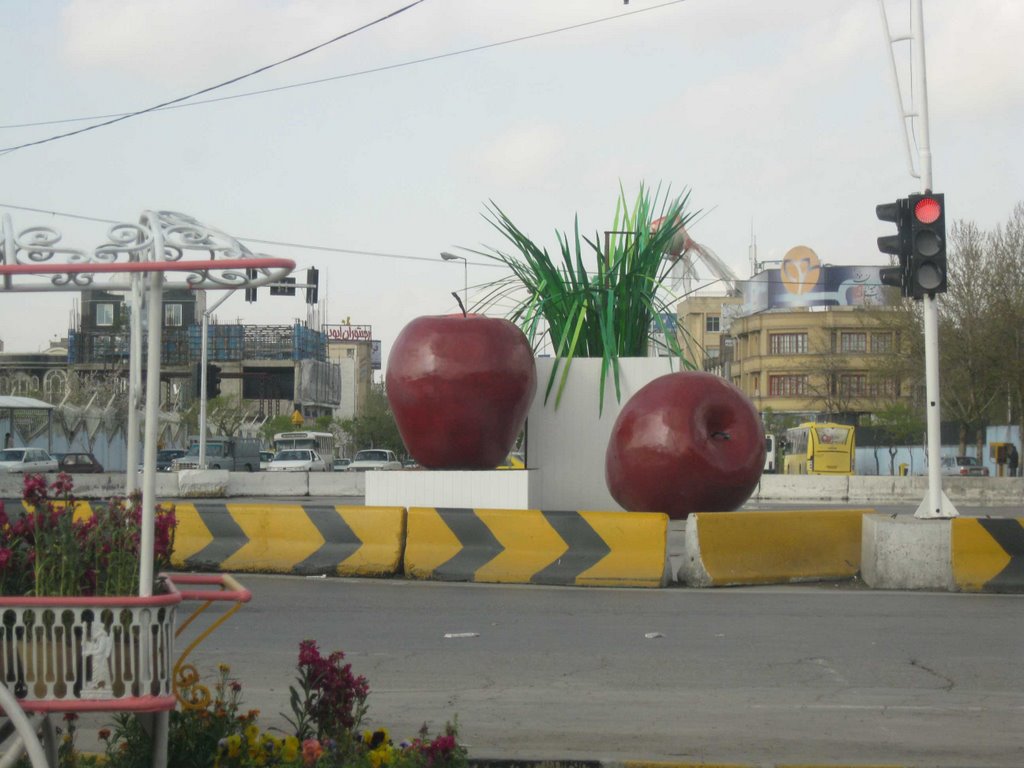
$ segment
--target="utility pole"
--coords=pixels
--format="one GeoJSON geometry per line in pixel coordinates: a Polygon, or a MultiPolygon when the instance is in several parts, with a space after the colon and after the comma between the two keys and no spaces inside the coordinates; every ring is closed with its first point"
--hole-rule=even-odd
{"type": "MultiPolygon", "coordinates": [[[[884,0],[878,0],[888,44],[894,82],[902,120],[903,133],[912,175],[920,179],[920,194],[933,193],[932,160],[930,140],[923,16],[923,0],[910,0],[911,12],[911,32],[909,36],[894,37],[890,35],[884,0]],[[894,60],[892,47],[894,43],[907,40],[911,43],[913,68],[913,92],[916,102],[911,111],[905,109],[894,60]],[[918,157],[918,172],[914,173],[906,120],[915,120],[918,157]]],[[[922,299],[925,354],[928,492],[915,513],[915,517],[925,519],[955,518],[959,513],[942,491],[941,480],[941,431],[939,373],[938,314],[937,299],[935,293],[925,293],[922,299]]]]}

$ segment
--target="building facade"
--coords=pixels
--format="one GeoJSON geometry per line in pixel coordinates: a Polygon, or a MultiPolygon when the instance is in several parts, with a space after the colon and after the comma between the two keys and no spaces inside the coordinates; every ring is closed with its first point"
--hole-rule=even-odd
{"type": "MultiPolygon", "coordinates": [[[[746,283],[743,297],[691,296],[678,305],[680,344],[697,367],[719,374],[740,388],[763,415],[768,412],[803,419],[828,419],[857,424],[895,402],[909,402],[913,392],[900,378],[897,358],[903,345],[899,333],[890,321],[886,303],[892,299],[877,279],[877,268],[800,265],[801,272],[783,262],[782,268],[762,271],[746,283]],[[787,276],[787,272],[804,276],[802,282],[787,276]]],[[[806,258],[807,248],[798,253],[806,258]]]]}

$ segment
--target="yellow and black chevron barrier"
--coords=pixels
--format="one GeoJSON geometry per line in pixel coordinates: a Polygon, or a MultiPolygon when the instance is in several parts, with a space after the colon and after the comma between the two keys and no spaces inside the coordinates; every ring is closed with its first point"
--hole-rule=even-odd
{"type": "Polygon", "coordinates": [[[405,509],[400,507],[339,506],[328,504],[251,504],[209,501],[193,503],[178,503],[176,507],[177,522],[173,565],[182,569],[291,573],[312,575],[365,576],[393,575],[399,572],[405,536],[405,509]]]}
{"type": "Polygon", "coordinates": [[[694,513],[687,518],[683,563],[679,574],[680,580],[691,586],[729,586],[853,578],[860,570],[862,517],[875,511],[871,509],[815,510],[694,513]]]}
{"type": "Polygon", "coordinates": [[[405,560],[405,576],[421,579],[460,581],[588,586],[661,587],[668,583],[666,564],[668,517],[659,513],[431,508],[409,508],[405,560]]]}
{"type": "Polygon", "coordinates": [[[1024,592],[1024,518],[957,518],[952,520],[951,539],[951,558],[954,584],[963,591],[1010,592],[1024,592]]]}

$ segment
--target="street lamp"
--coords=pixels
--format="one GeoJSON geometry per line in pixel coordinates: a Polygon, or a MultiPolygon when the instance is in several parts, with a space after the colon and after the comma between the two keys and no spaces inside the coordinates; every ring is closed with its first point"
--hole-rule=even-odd
{"type": "Polygon", "coordinates": [[[464,302],[468,311],[468,260],[464,257],[447,252],[441,252],[440,254],[441,258],[447,261],[462,260],[464,264],[464,302]]]}

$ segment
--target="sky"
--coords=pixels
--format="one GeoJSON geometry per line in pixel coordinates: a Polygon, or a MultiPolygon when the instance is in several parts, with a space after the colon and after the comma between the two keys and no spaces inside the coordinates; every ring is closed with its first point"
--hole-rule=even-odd
{"type": "MultiPolygon", "coordinates": [[[[239,239],[255,252],[295,259],[300,283],[308,266],[319,268],[322,320],[371,325],[385,356],[403,326],[417,316],[457,311],[451,293],[468,281],[471,302],[505,272],[472,251],[507,247],[483,214],[492,200],[537,242],[556,249],[555,232],[571,230],[576,216],[584,234],[609,229],[621,187],[631,199],[642,184],[690,193],[690,210],[699,213],[689,232],[743,278],[749,277],[752,232],[760,261],[778,260],[795,245],[810,246],[825,264],[883,264],[874,240],[896,230],[875,218],[874,207],[922,189],[908,167],[885,33],[877,0],[425,0],[381,23],[201,98],[272,92],[146,114],[64,139],[5,153],[4,149],[103,121],[39,123],[133,112],[207,88],[305,51],[414,2],[407,0],[3,0],[0,52],[0,214],[9,214],[14,230],[55,226],[69,246],[90,249],[105,241],[107,226],[62,214],[133,223],[148,208],[182,211],[239,239]],[[469,265],[440,259],[442,250],[467,256],[469,265]]],[[[1024,196],[1024,88],[1018,53],[1024,6],[1019,0],[923,0],[934,190],[946,193],[947,221],[971,220],[987,230],[1005,221],[1024,196]]],[[[37,352],[68,332],[77,294],[0,293],[0,335],[6,352],[37,352]]],[[[217,309],[216,322],[285,323],[308,316],[302,298],[271,297],[261,288],[257,304],[246,304],[240,290],[217,309]]],[[[893,36],[909,32],[910,0],[885,0],[893,36]]],[[[896,43],[897,66],[908,105],[910,45],[896,43]]]]}

